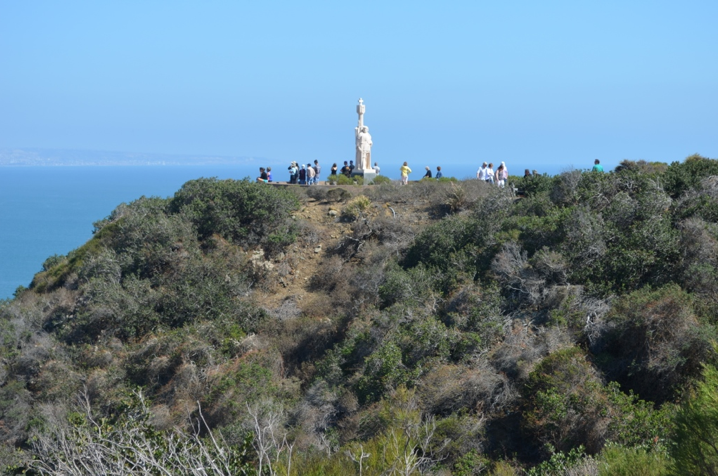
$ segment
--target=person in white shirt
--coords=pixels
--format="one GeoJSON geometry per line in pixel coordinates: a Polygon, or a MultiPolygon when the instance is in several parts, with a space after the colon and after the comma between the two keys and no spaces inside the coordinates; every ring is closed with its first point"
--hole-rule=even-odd
{"type": "Polygon", "coordinates": [[[494,176],[493,163],[489,163],[489,164],[486,170],[486,182],[494,184],[494,176]]]}
{"type": "Polygon", "coordinates": [[[373,167],[376,172],[377,175],[381,174],[380,173],[380,167],[379,167],[377,162],[375,162],[373,167]]]}
{"type": "Polygon", "coordinates": [[[487,163],[483,161],[482,167],[478,169],[477,174],[477,179],[484,181],[488,180],[487,179],[487,163]]]}

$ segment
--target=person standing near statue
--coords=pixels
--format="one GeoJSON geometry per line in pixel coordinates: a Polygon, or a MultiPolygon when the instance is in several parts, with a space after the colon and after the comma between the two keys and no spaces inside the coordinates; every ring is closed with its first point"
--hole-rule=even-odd
{"type": "Polygon", "coordinates": [[[402,166],[400,167],[401,177],[401,181],[402,185],[407,185],[408,183],[408,177],[412,170],[408,167],[408,163],[404,162],[402,166]]]}
{"type": "Polygon", "coordinates": [[[314,180],[314,184],[318,184],[318,183],[320,179],[321,167],[319,164],[318,160],[314,160],[314,167],[315,173],[314,180]]]}

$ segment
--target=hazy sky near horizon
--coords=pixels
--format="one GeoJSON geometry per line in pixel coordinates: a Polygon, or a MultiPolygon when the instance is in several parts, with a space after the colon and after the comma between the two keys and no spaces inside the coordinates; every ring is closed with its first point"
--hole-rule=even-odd
{"type": "Polygon", "coordinates": [[[374,140],[373,156],[385,166],[406,160],[417,166],[501,159],[516,168],[589,167],[596,157],[611,168],[624,159],[672,162],[694,153],[718,159],[718,3],[714,1],[551,1],[357,2],[127,1],[117,2],[0,0],[0,148],[64,148],[153,153],[261,156],[272,162],[321,160],[328,163],[353,158],[356,101],[362,96],[367,108],[365,119],[374,140]]]}

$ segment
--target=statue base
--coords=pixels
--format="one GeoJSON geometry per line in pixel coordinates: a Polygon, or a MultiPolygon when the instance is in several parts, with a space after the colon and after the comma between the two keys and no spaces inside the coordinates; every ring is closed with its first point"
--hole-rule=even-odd
{"type": "Polygon", "coordinates": [[[374,179],[376,178],[377,174],[373,169],[360,170],[354,169],[350,176],[352,177],[357,176],[361,176],[363,179],[363,184],[367,185],[373,183],[374,179]]]}

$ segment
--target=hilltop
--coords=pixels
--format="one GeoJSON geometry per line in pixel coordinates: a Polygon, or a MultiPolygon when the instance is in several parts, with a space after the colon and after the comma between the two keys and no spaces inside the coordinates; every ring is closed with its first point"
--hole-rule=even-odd
{"type": "MultiPolygon", "coordinates": [[[[232,180],[201,179],[188,182],[170,199],[144,198],[117,207],[109,217],[96,223],[92,240],[66,256],[50,256],[30,286],[0,306],[1,347],[0,428],[4,460],[18,471],[29,466],[42,473],[83,474],[79,460],[97,470],[155,474],[156,468],[212,467],[211,474],[254,474],[260,466],[269,474],[520,474],[539,474],[668,473],[694,472],[697,429],[690,426],[702,394],[718,389],[714,373],[718,282],[718,161],[696,156],[669,165],[626,162],[608,174],[569,171],[557,176],[512,177],[519,194],[474,180],[362,186],[272,186],[232,180]]],[[[698,451],[707,468],[715,468],[715,458],[698,451]]]]}

